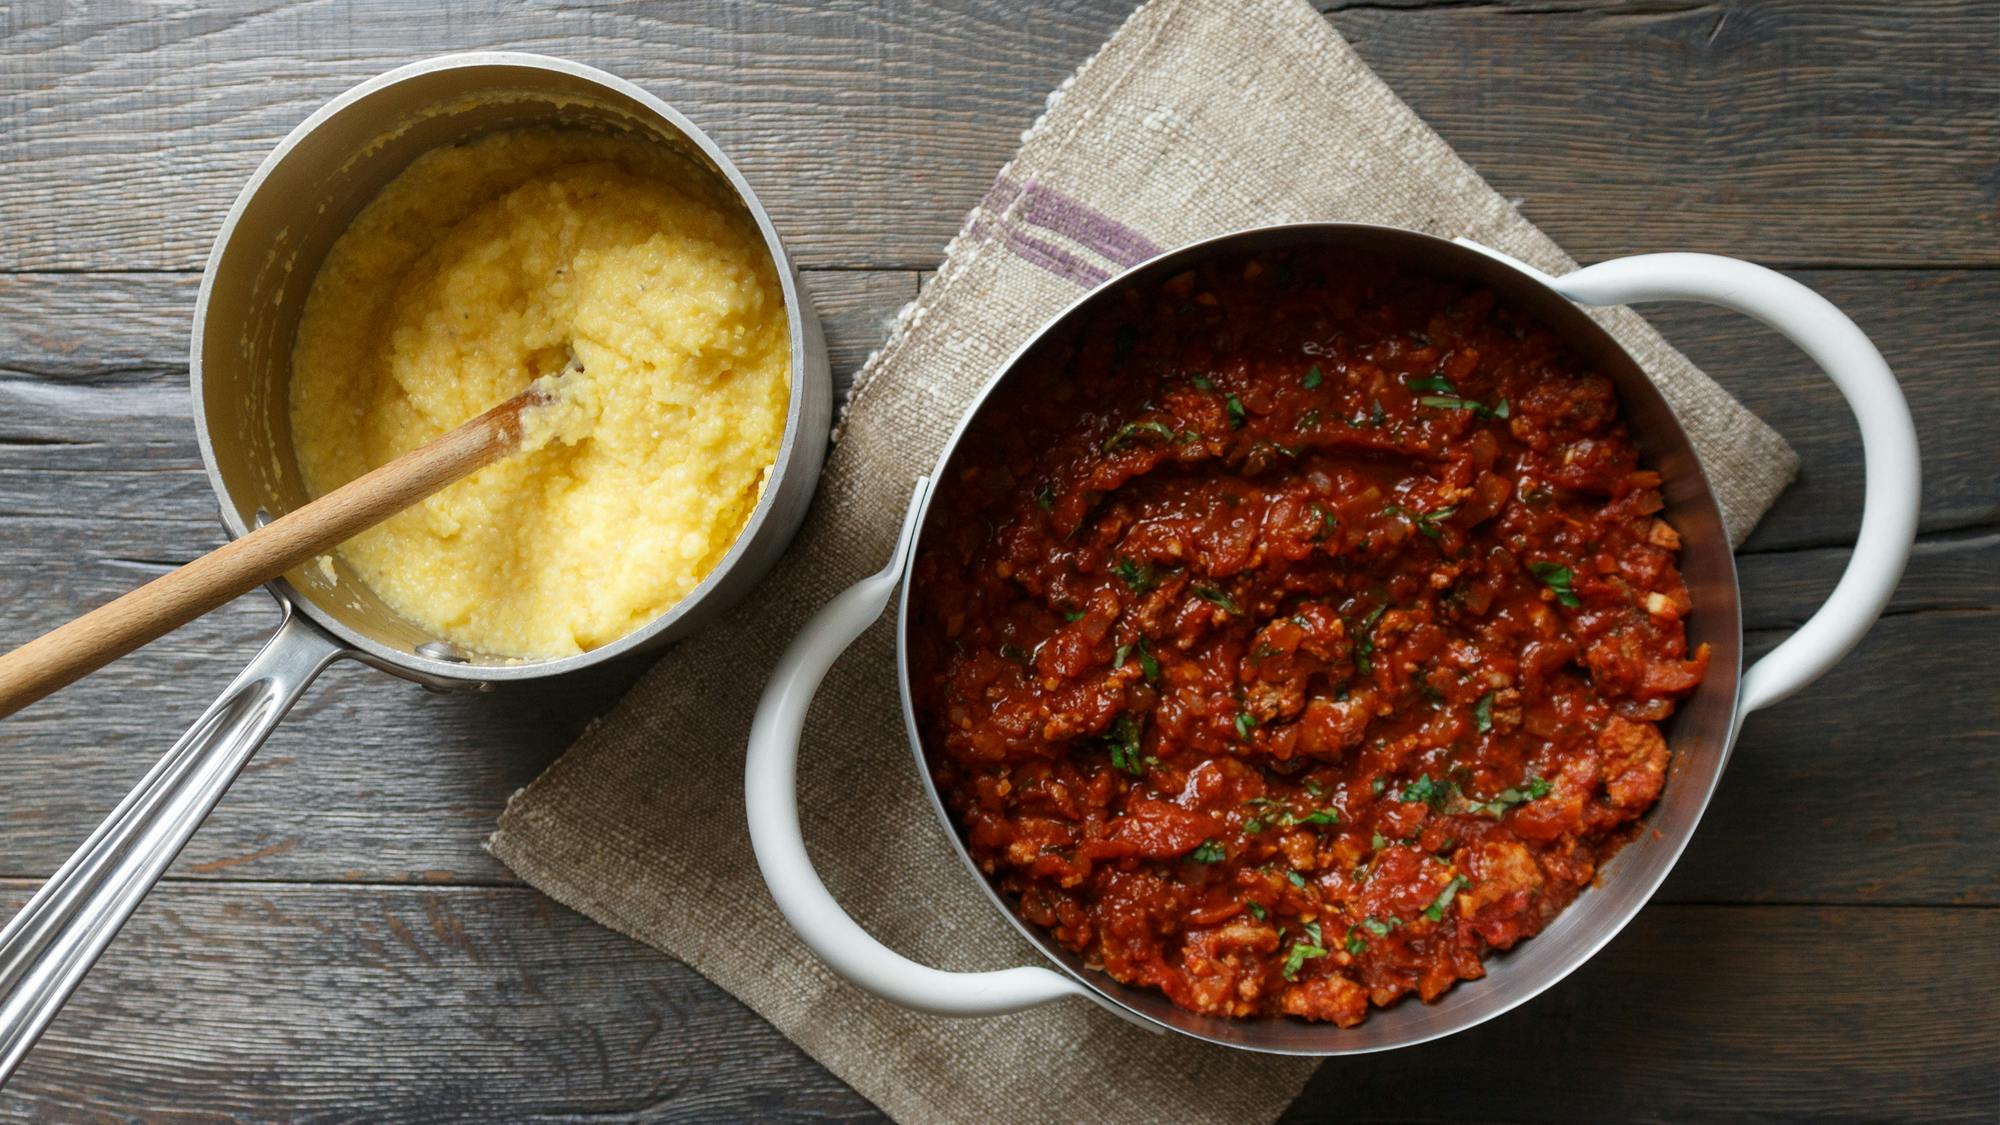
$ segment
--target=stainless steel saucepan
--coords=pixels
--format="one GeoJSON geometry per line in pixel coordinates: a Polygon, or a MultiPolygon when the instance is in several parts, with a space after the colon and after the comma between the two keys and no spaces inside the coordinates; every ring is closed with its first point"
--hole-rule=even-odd
{"type": "Polygon", "coordinates": [[[1079,995],[1139,1024],[1241,1049],[1296,1055],[1354,1054],[1411,1045],[1469,1028],[1525,1002],[1568,975],[1620,931],[1661,884],[1688,842],[1717,783],[1744,715],[1779,701],[1824,673],[1861,638],[1886,604],[1909,553],[1917,521],[1920,467],[1910,414],[1891,371],[1861,331],[1825,299],[1780,274],[1736,259],[1698,254],[1655,254],[1616,259],[1554,278],[1482,247],[1390,228],[1349,224],[1307,224],[1251,230],[1206,241],[1159,257],[1081,298],[1014,354],[970,406],[930,478],[947,479],[967,433],[979,427],[997,387],[1105,305],[1211,258],[1273,249],[1331,247],[1366,251],[1416,271],[1482,285],[1560,334],[1584,361],[1613,380],[1645,463],[1663,474],[1667,517],[1684,538],[1682,566],[1691,597],[1690,641],[1712,647],[1707,677],[1675,714],[1666,733],[1673,754],[1667,784],[1637,838],[1617,854],[1599,880],[1539,935],[1488,961],[1486,978],[1458,984],[1433,1003],[1402,1001],[1351,1029],[1284,1018],[1234,1021],[1182,1011],[1158,992],[1120,984],[1018,917],[974,865],[930,778],[910,689],[911,567],[918,542],[951,513],[936,510],[920,480],[887,567],[838,596],[802,630],[772,676],[750,736],[746,783],[749,829],[763,874],[781,910],[807,944],[838,973],[878,995],[919,1010],[953,1016],[995,1015],[1079,995]],[[1860,532],[1851,561],[1827,602],[1794,635],[1744,671],[1739,593],[1733,558],[1712,491],[1685,432],[1639,365],[1580,307],[1671,299],[1703,301],[1744,312],[1792,339],[1836,382],[1859,421],[1867,478],[1860,532]],[[1002,915],[1055,966],[953,974],[915,963],[874,940],[839,907],[814,871],[800,835],[794,780],[802,720],[813,692],[839,652],[875,621],[900,583],[898,667],[907,735],[934,806],[962,861],[1002,915]]]}
{"type": "Polygon", "coordinates": [[[484,690],[495,684],[562,675],[660,646],[713,620],[763,576],[798,528],[817,482],[831,417],[831,380],[822,332],[771,222],[740,173],[707,136],[663,101],[608,73],[562,60],[508,51],[442,56],[402,67],[357,86],[313,114],[278,145],[252,176],[225,220],[209,258],[195,313],[191,357],[194,417],[205,465],[231,536],[306,502],[290,436],[288,392],[292,346],[308,290],[329,247],[376,192],[422,153],[507,128],[557,126],[639,136],[676,154],[691,175],[714,177],[728,187],[755,220],[776,265],[790,322],[791,400],[782,444],[761,499],[726,557],[689,596],[642,627],[591,652],[556,659],[523,661],[464,652],[396,614],[358,579],[309,568],[271,586],[283,616],[275,635],[218,699],[0,934],[0,1083],[5,1081],[72,990],[278,722],[323,668],[347,657],[438,690],[484,690]]]}

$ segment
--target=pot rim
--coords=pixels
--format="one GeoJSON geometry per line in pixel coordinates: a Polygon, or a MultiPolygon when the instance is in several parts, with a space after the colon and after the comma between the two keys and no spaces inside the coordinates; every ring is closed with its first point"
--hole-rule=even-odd
{"type": "MultiPolygon", "coordinates": [[[[1100,970],[1083,970],[1065,958],[1047,934],[1022,919],[973,860],[930,772],[910,685],[908,633],[915,572],[937,487],[923,488],[896,594],[896,669],[906,737],[930,805],[959,859],[995,909],[1057,970],[1085,987],[1089,997],[1115,1014],[1154,1031],[1167,1030],[1209,1043],[1267,1054],[1319,1057],[1365,1054],[1417,1045],[1470,1029],[1525,1004],[1568,977],[1623,931],[1650,900],[1678,862],[1711,802],[1741,727],[1742,625],[1739,580],[1726,538],[1721,547],[1727,605],[1702,607],[1705,620],[1722,613],[1726,636],[1703,637],[1718,644],[1729,639],[1730,668],[1709,667],[1728,711],[1719,745],[1701,747],[1715,762],[1688,821],[1664,842],[1668,853],[1641,885],[1620,881],[1620,862],[1639,842],[1635,841],[1601,866],[1598,879],[1536,936],[1545,938],[1564,925],[1603,921],[1602,930],[1577,944],[1550,969],[1533,978],[1459,980],[1437,1001],[1427,1005],[1407,997],[1385,1009],[1371,1009],[1367,1023],[1348,1029],[1278,1017],[1241,1020],[1195,1014],[1175,1007],[1157,991],[1122,985],[1100,970]],[[1378,1034],[1402,1010],[1436,1011],[1447,1007],[1462,1014],[1403,1036],[1378,1034]],[[1257,1043],[1256,1028],[1309,1029],[1290,1037],[1323,1039],[1310,1045],[1257,1043]],[[1606,894],[1612,882],[1620,882],[1623,902],[1606,894]]],[[[1048,338],[1116,291],[1214,255],[1284,245],[1401,240],[1500,290],[1537,291],[1552,304],[1578,312],[1570,331],[1560,331],[1566,343],[1579,348],[1586,332],[1624,358],[1662,408],[1664,422],[1636,436],[1690,452],[1694,503],[1721,523],[1713,489],[1683,427],[1628,351],[1566,296],[1486,247],[1392,226],[1349,222],[1299,222],[1257,226],[1216,235],[1163,253],[1084,293],[1043,324],[1005,360],[965,406],[928,479],[941,482],[963,439],[1004,381],[1048,338]]],[[[1681,767],[1686,748],[1676,747],[1667,785],[1690,783],[1681,767]]],[[[1486,958],[1491,967],[1535,942],[1528,941],[1486,958]]],[[[1436,264],[1400,260],[1398,264],[1420,272],[1436,272],[1436,264]]],[[[1362,248],[1395,259],[1399,253],[1370,242],[1362,248]]],[[[1639,822],[1650,826],[1664,799],[1639,822]]]]}
{"type": "MultiPolygon", "coordinates": [[[[669,104],[634,83],[595,67],[530,51],[480,50],[442,54],[404,64],[358,83],[325,102],[274,146],[243,186],[218,229],[203,269],[190,336],[190,388],[198,449],[227,534],[234,540],[250,530],[223,479],[209,429],[203,373],[203,353],[215,278],[243,215],[274,173],[326,122],[381,90],[442,71],[494,66],[562,74],[631,101],[692,144],[715,168],[754,221],[779,279],[788,320],[790,392],[784,433],[757,502],[726,553],[691,591],[645,624],[597,648],[559,658],[486,663],[439,659],[392,648],[327,613],[284,577],[268,584],[273,593],[338,640],[351,656],[379,668],[431,685],[469,687],[555,676],[601,664],[649,646],[692,613],[742,561],[779,504],[783,484],[802,472],[816,481],[826,446],[825,435],[802,433],[812,411],[809,381],[825,376],[815,370],[819,329],[793,263],[760,199],[740,171],[709,135],[669,104]]],[[[503,80],[492,85],[496,91],[507,89],[503,80]]]]}

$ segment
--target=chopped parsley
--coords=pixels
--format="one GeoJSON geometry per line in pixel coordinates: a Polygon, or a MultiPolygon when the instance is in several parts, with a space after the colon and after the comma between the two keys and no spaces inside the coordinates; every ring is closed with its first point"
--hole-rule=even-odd
{"type": "Polygon", "coordinates": [[[1445,910],[1450,906],[1461,889],[1468,884],[1468,880],[1462,875],[1452,877],[1431,905],[1424,910],[1425,916],[1432,921],[1442,921],[1445,910]]]}
{"type": "Polygon", "coordinates": [[[1408,379],[1406,385],[1411,391],[1430,392],[1440,395],[1457,397],[1458,392],[1451,382],[1440,372],[1434,372],[1429,375],[1408,379]]]}
{"type": "Polygon", "coordinates": [[[1218,841],[1211,839],[1205,841],[1194,849],[1190,854],[1190,858],[1195,862],[1205,864],[1212,864],[1220,862],[1226,858],[1226,851],[1223,845],[1218,841]]]}
{"type": "Polygon", "coordinates": [[[1386,419],[1386,414],[1378,398],[1372,401],[1369,421],[1372,426],[1380,427],[1386,419]]]}
{"type": "Polygon", "coordinates": [[[1063,615],[1067,622],[1074,622],[1079,620],[1085,616],[1085,612],[1081,610],[1064,610],[1063,615]]]}
{"type": "Polygon", "coordinates": [[[1266,920],[1267,916],[1267,909],[1260,904],[1254,901],[1246,901],[1246,907],[1253,917],[1260,921],[1266,920]]]}
{"type": "Polygon", "coordinates": [[[1030,653],[1017,644],[1009,642],[1000,645],[999,652],[1003,658],[1024,665],[1030,663],[1031,657],[1030,653]]]}
{"type": "Polygon", "coordinates": [[[1457,505],[1441,508],[1426,512],[1416,512],[1394,504],[1383,508],[1383,514],[1399,516],[1409,519],[1418,532],[1434,540],[1440,539],[1442,534],[1438,524],[1456,513],[1457,505]]]}
{"type": "Polygon", "coordinates": [[[1131,643],[1120,645],[1115,648],[1113,666],[1114,670],[1122,669],[1126,661],[1132,647],[1131,643]]]}
{"type": "Polygon", "coordinates": [[[1556,600],[1565,607],[1579,608],[1582,604],[1572,587],[1574,575],[1569,567],[1551,562],[1537,562],[1529,564],[1533,575],[1555,594],[1556,600]]]}
{"type": "Polygon", "coordinates": [[[1328,825],[1337,824],[1341,821],[1338,811],[1332,808],[1328,807],[1309,814],[1302,819],[1303,823],[1318,825],[1328,825]]]}
{"type": "Polygon", "coordinates": [[[1426,772],[1403,786],[1398,799],[1406,803],[1422,803],[1430,805],[1434,811],[1442,812],[1451,795],[1457,788],[1456,783],[1448,780],[1433,781],[1426,772]]]}
{"type": "Polygon", "coordinates": [[[1552,787],[1546,779],[1531,777],[1524,780],[1520,785],[1503,790],[1491,800],[1476,806],[1475,810],[1497,819],[1513,806],[1539,799],[1547,794],[1552,787]]]}
{"type": "Polygon", "coordinates": [[[1286,875],[1289,882],[1296,887],[1303,889],[1306,887],[1306,881],[1296,870],[1287,870],[1286,875]]]}
{"type": "Polygon", "coordinates": [[[1236,395],[1230,393],[1226,400],[1226,406],[1228,419],[1232,428],[1241,428],[1245,423],[1245,409],[1236,395]]]}
{"type": "Polygon", "coordinates": [[[1147,769],[1140,750],[1140,723],[1129,714],[1121,714],[1106,737],[1109,743],[1111,764],[1115,768],[1135,776],[1144,776],[1147,769]]]}
{"type": "Polygon", "coordinates": [[[1476,702],[1473,713],[1475,725],[1477,732],[1482,734],[1489,733],[1493,728],[1491,710],[1495,696],[1495,692],[1488,692],[1476,702]]]}
{"type": "Polygon", "coordinates": [[[1372,631],[1383,615],[1387,607],[1385,603],[1373,610],[1363,619],[1356,636],[1353,647],[1353,660],[1357,672],[1364,676],[1372,674],[1372,655],[1374,651],[1372,631]]]}
{"type": "Polygon", "coordinates": [[[1386,779],[1382,777],[1378,776],[1371,779],[1371,790],[1375,795],[1379,795],[1383,793],[1386,787],[1386,779]]]}
{"type": "Polygon", "coordinates": [[[1196,375],[1191,378],[1191,384],[1196,388],[1203,391],[1208,391],[1213,390],[1213,385],[1211,381],[1201,375],[1196,375]]]}
{"type": "Polygon", "coordinates": [[[1499,399],[1494,406],[1490,407],[1476,401],[1452,395],[1424,395],[1417,399],[1418,405],[1436,409],[1463,410],[1485,417],[1504,420],[1511,416],[1510,406],[1505,398],[1499,399]]]}
{"type": "Polygon", "coordinates": [[[1053,492],[1048,486],[1042,486],[1034,495],[1035,502],[1046,512],[1053,512],[1053,492]]]}
{"type": "Polygon", "coordinates": [[[1152,433],[1169,442],[1175,440],[1176,436],[1174,429],[1159,421],[1150,419],[1144,421],[1124,423],[1102,446],[1104,452],[1110,452],[1127,445],[1142,433],[1152,433]]]}
{"type": "Polygon", "coordinates": [[[1375,831],[1372,835],[1371,840],[1371,848],[1378,851],[1385,847],[1387,843],[1386,839],[1379,831],[1375,831]]]}
{"type": "Polygon", "coordinates": [[[1385,936],[1392,931],[1393,918],[1389,923],[1373,917],[1369,917],[1364,919],[1360,925],[1374,936],[1385,936]]]}
{"type": "Polygon", "coordinates": [[[1283,966],[1283,977],[1288,980],[1294,979],[1306,960],[1325,956],[1327,951],[1322,946],[1301,941],[1295,941],[1291,947],[1283,966]]]}
{"type": "Polygon", "coordinates": [[[1242,832],[1247,833],[1254,834],[1262,831],[1266,826],[1263,820],[1259,818],[1253,817],[1244,821],[1242,825],[1242,832]]]}
{"type": "Polygon", "coordinates": [[[1143,595],[1155,587],[1157,583],[1157,574],[1151,562],[1141,564],[1127,557],[1120,557],[1114,566],[1114,571],[1128,586],[1134,594],[1143,595]]]}
{"type": "Polygon", "coordinates": [[[1240,616],[1242,611],[1228,594],[1211,587],[1196,585],[1191,588],[1191,592],[1197,597],[1221,608],[1229,613],[1240,616]]]}
{"type": "Polygon", "coordinates": [[[1339,528],[1339,519],[1331,512],[1316,502],[1311,505],[1311,510],[1319,522],[1312,541],[1316,543],[1323,541],[1331,536],[1339,528]]]}
{"type": "Polygon", "coordinates": [[[1148,683],[1157,681],[1160,676],[1160,666],[1150,650],[1145,639],[1142,635],[1137,641],[1136,645],[1140,666],[1145,679],[1148,683]]]}
{"type": "Polygon", "coordinates": [[[1313,364],[1303,378],[1301,384],[1304,389],[1310,390],[1318,388],[1323,383],[1323,376],[1320,367],[1313,364]]]}
{"type": "Polygon", "coordinates": [[[1255,717],[1247,712],[1239,711],[1234,718],[1234,725],[1239,738],[1244,741],[1250,741],[1251,733],[1257,725],[1255,717]]]}
{"type": "Polygon", "coordinates": [[[1346,951],[1352,956],[1359,956],[1367,950],[1367,942],[1356,933],[1356,927],[1350,926],[1347,932],[1345,944],[1346,951]]]}

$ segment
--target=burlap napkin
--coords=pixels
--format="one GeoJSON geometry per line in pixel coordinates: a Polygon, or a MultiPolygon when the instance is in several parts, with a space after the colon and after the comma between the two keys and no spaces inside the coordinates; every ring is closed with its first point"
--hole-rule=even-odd
{"type": "MultiPolygon", "coordinates": [[[[732,622],[672,650],[610,715],[510,804],[489,847],[495,856],[556,899],[683,960],[745,1002],[888,1114],[911,1121],[1268,1122],[1293,1099],[1314,1063],[1258,1056],[1141,1031],[1079,1000],[999,1019],[956,1021],[912,1014],[846,986],[809,954],[777,913],[758,875],[744,834],[740,768],[753,706],[778,653],[812,611],[887,558],[914,478],[928,471],[966,401],[1028,334],[1080,292],[1165,248],[1231,229],[1284,220],[1355,219],[1470,237],[1558,274],[1575,264],[1474,173],[1371,72],[1318,14],[1300,0],[1152,0],[1062,87],[949,248],[939,274],[862,372],[812,513],[789,554],[732,622]]],[[[827,885],[867,929],[906,955],[947,969],[984,969],[1039,962],[973,886],[926,803],[903,736],[886,619],[852,648],[825,683],[806,731],[800,788],[806,832],[827,885]]],[[[1785,444],[1629,311],[1608,311],[1603,319],[1660,384],[1692,435],[1739,540],[1788,481],[1797,462],[1785,444]]]]}

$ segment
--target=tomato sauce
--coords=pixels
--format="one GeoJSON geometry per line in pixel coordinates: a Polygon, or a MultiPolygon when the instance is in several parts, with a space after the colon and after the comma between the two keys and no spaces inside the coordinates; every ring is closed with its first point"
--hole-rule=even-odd
{"type": "Polygon", "coordinates": [[[917,566],[911,644],[915,701],[932,773],[976,860],[1028,920],[1119,981],[1156,989],[1189,1010],[1231,1017],[1293,1016],[1351,1026],[1410,992],[1430,1001],[1459,980],[1481,977],[1483,957],[1538,932],[1583,890],[1661,792],[1670,755],[1658,726],[1704,675],[1707,647],[1690,652],[1682,620],[1690,607],[1656,473],[1641,467],[1609,380],[1584,366],[1549,329],[1498,304],[1491,293],[1348,252],[1302,251],[1218,260],[1122,298],[1019,370],[974,424],[939,491],[917,566]]]}

